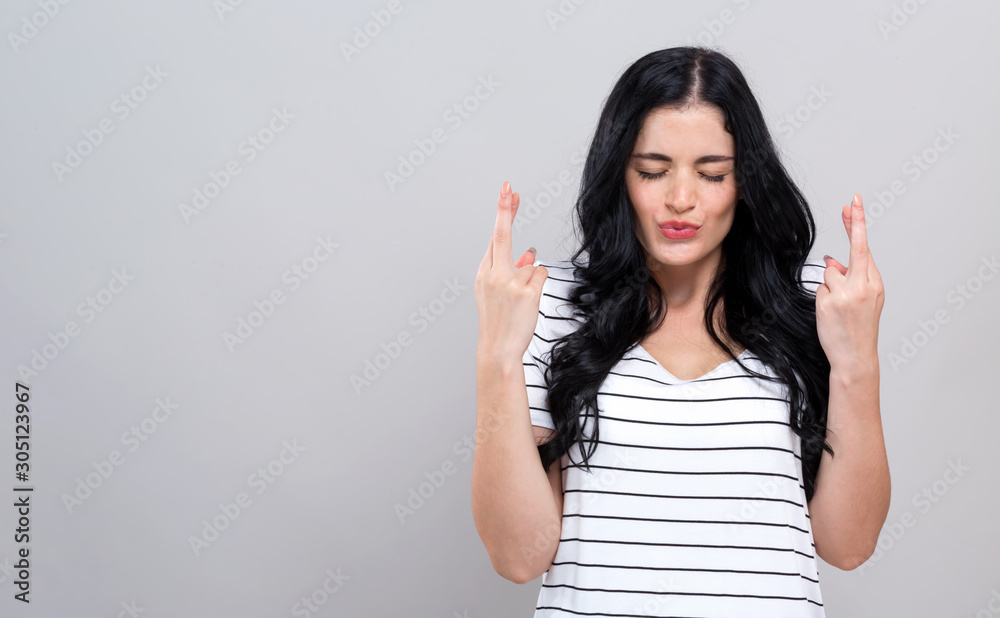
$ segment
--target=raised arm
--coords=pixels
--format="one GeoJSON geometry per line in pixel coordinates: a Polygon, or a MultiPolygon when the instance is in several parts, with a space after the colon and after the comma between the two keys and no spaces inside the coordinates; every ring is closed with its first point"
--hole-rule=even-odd
{"type": "Polygon", "coordinates": [[[538,577],[550,566],[558,546],[562,506],[561,473],[558,465],[553,464],[547,474],[542,467],[536,444],[551,435],[550,430],[531,425],[522,357],[527,349],[537,322],[542,288],[549,272],[542,266],[535,267],[532,251],[524,253],[515,264],[512,260],[511,231],[519,200],[505,181],[499,200],[495,228],[476,277],[475,290],[479,314],[479,336],[477,352],[477,424],[472,476],[472,509],[476,527],[497,573],[514,583],[526,583],[538,577]]]}

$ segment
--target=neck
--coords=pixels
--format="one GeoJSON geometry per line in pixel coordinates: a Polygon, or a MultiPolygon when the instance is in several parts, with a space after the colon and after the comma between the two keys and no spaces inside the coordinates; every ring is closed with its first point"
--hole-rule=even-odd
{"type": "Polygon", "coordinates": [[[670,310],[691,311],[703,311],[709,287],[723,263],[721,248],[702,259],[693,263],[682,265],[672,265],[658,262],[647,257],[652,277],[656,280],[663,292],[670,310]]]}

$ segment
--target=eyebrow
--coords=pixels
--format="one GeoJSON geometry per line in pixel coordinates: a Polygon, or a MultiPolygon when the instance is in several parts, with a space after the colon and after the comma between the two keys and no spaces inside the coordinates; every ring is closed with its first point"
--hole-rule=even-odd
{"type": "MultiPolygon", "coordinates": [[[[631,158],[637,158],[657,161],[672,162],[672,158],[664,154],[652,152],[646,153],[639,153],[631,155],[631,158]]],[[[695,164],[722,162],[735,160],[733,156],[713,155],[706,155],[695,160],[695,164]]]]}

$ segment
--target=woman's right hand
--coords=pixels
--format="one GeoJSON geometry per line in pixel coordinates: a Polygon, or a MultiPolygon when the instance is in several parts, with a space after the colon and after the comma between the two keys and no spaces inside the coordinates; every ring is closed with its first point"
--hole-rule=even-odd
{"type": "Polygon", "coordinates": [[[533,266],[535,255],[533,247],[521,255],[515,264],[512,260],[512,226],[519,204],[519,194],[511,192],[510,182],[504,182],[499,198],[495,227],[475,279],[475,292],[479,315],[479,355],[487,354],[496,360],[520,363],[533,335],[538,318],[543,285],[548,275],[547,268],[533,266]]]}

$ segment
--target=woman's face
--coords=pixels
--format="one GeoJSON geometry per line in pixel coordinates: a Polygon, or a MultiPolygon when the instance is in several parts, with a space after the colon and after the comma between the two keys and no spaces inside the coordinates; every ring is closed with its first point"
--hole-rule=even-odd
{"type": "Polygon", "coordinates": [[[645,119],[626,168],[626,187],[637,221],[636,233],[652,265],[683,266],[703,261],[715,265],[722,255],[721,243],[731,228],[739,195],[735,175],[735,142],[733,136],[725,131],[722,113],[714,107],[700,106],[679,111],[660,108],[652,110],[645,119]],[[693,234],[669,230],[671,221],[699,226],[693,234]]]}

